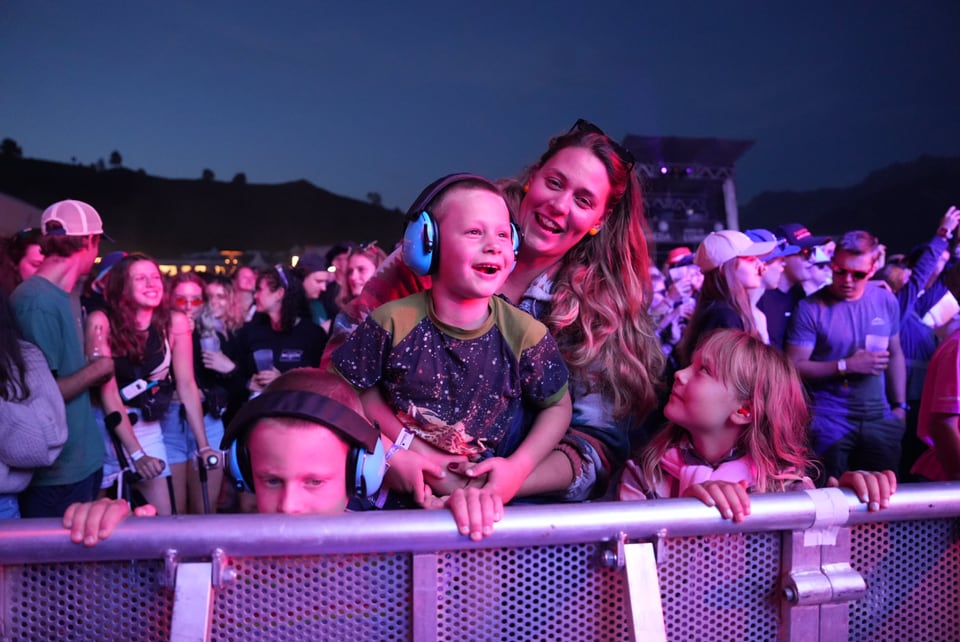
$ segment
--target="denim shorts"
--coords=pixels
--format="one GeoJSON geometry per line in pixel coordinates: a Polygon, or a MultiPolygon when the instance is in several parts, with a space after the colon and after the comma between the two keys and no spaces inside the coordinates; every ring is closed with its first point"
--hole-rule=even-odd
{"type": "MultiPolygon", "coordinates": [[[[182,403],[174,401],[161,422],[163,439],[169,459],[167,460],[169,464],[176,464],[185,463],[192,459],[198,448],[196,439],[186,420],[181,413],[182,403]]],[[[218,451],[224,434],[224,426],[222,420],[205,413],[204,418],[205,430],[210,447],[218,451]]]]}
{"type": "MultiPolygon", "coordinates": [[[[160,475],[160,478],[170,476],[168,456],[164,444],[160,422],[155,421],[149,422],[142,419],[139,409],[128,407],[124,410],[130,414],[135,414],[138,418],[133,430],[142,448],[148,455],[162,460],[168,464],[160,475]]],[[[94,407],[94,413],[102,428],[106,451],[104,460],[103,479],[101,483],[101,488],[107,488],[115,483],[120,471],[120,467],[113,444],[105,428],[103,410],[98,407],[94,407]]],[[[129,453],[126,453],[127,459],[132,464],[129,453]]]]}

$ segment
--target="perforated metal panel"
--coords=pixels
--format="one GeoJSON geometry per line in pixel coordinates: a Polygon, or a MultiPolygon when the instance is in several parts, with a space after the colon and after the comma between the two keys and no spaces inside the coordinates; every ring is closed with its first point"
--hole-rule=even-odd
{"type": "MultiPolygon", "coordinates": [[[[216,640],[407,640],[412,638],[416,618],[435,618],[439,640],[524,640],[605,641],[628,640],[623,572],[601,565],[604,544],[583,543],[561,546],[439,552],[434,578],[428,570],[426,582],[435,582],[437,613],[413,613],[412,556],[404,554],[335,555],[316,557],[230,559],[238,579],[216,592],[212,636],[216,640]]],[[[169,640],[173,592],[161,587],[162,561],[43,564],[4,567],[0,597],[0,637],[11,640],[169,640]]],[[[957,642],[960,637],[960,520],[945,519],[856,526],[852,533],[851,563],[867,580],[868,596],[850,606],[850,641],[957,642]]],[[[780,533],[669,538],[661,543],[657,560],[668,640],[674,641],[777,640],[779,618],[780,533]]]]}
{"type": "Polygon", "coordinates": [[[601,548],[594,544],[578,544],[569,546],[445,552],[438,555],[438,606],[437,621],[438,639],[451,642],[463,640],[562,640],[571,641],[628,640],[624,612],[624,588],[622,574],[599,564],[601,548]]]}
{"type": "Polygon", "coordinates": [[[929,520],[860,525],[852,530],[851,565],[864,576],[867,584],[867,596],[850,606],[850,641],[855,642],[906,640],[913,642],[952,642],[960,640],[960,520],[929,520]]]}
{"type": "Polygon", "coordinates": [[[405,554],[338,555],[321,558],[250,558],[231,560],[231,565],[237,572],[237,579],[218,592],[215,601],[212,640],[302,641],[307,640],[350,640],[357,642],[368,640],[398,641],[410,638],[412,609],[410,557],[405,554]]]}
{"type": "Polygon", "coordinates": [[[158,561],[137,562],[102,562],[95,564],[44,564],[4,567],[4,587],[8,606],[4,632],[12,641],[83,640],[169,640],[172,609],[172,594],[159,585],[163,564],[158,561]]]}
{"type": "Polygon", "coordinates": [[[780,567],[781,539],[778,533],[740,535],[716,535],[664,540],[657,560],[666,628],[669,641],[719,642],[728,640],[732,642],[776,640],[779,620],[779,602],[776,594],[780,567]]]}

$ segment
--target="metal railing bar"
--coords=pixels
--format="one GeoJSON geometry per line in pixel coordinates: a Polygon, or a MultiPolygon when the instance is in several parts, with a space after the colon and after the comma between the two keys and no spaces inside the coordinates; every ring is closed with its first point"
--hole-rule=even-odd
{"type": "MultiPolygon", "coordinates": [[[[745,532],[763,532],[808,529],[815,521],[815,506],[807,492],[753,495],[751,515],[742,524],[733,524],[696,500],[668,500],[508,507],[494,534],[480,542],[472,542],[458,533],[451,515],[445,511],[390,511],[346,514],[342,516],[232,515],[184,516],[130,519],[120,525],[110,539],[90,548],[72,543],[57,519],[3,520],[0,524],[0,564],[149,559],[163,559],[167,550],[175,549],[181,559],[205,559],[219,546],[230,556],[281,556],[386,552],[408,552],[568,544],[583,542],[609,541],[622,531],[630,540],[745,532]]],[[[885,511],[869,513],[850,490],[842,491],[851,512],[846,525],[960,516],[960,482],[902,485],[885,511]]]]}

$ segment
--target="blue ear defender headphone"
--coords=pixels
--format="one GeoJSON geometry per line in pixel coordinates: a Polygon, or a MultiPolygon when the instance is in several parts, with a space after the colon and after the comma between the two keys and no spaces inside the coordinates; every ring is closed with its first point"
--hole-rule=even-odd
{"type": "MultiPolygon", "coordinates": [[[[446,189],[460,182],[478,182],[488,186],[494,191],[500,192],[499,188],[486,178],[471,173],[456,173],[441,178],[427,186],[416,199],[406,214],[406,223],[402,243],[402,256],[407,266],[417,275],[424,276],[435,273],[439,265],[439,227],[434,217],[427,209],[446,189]]],[[[514,268],[523,236],[516,224],[511,221],[511,233],[515,261],[514,268]]]]}
{"type": "Polygon", "coordinates": [[[363,417],[330,397],[302,390],[277,390],[264,393],[244,404],[226,430],[221,445],[221,449],[229,451],[229,470],[239,490],[254,493],[254,486],[248,441],[253,428],[260,419],[271,417],[293,417],[317,423],[334,431],[350,445],[346,465],[346,490],[351,497],[370,497],[377,493],[381,486],[386,471],[385,454],[378,430],[363,417]]]}

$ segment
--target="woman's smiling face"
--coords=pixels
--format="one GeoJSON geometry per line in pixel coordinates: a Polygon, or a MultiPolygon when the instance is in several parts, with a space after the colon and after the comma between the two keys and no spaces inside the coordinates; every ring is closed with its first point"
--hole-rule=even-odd
{"type": "Polygon", "coordinates": [[[589,149],[578,147],[566,147],[555,154],[541,167],[535,171],[528,184],[528,190],[521,203],[518,218],[524,237],[522,253],[531,252],[539,256],[561,257],[581,240],[592,228],[601,224],[606,211],[611,186],[605,165],[589,149]]]}
{"type": "Polygon", "coordinates": [[[128,283],[127,296],[138,306],[145,308],[156,308],[162,301],[164,290],[163,280],[158,268],[151,260],[140,260],[129,265],[128,272],[128,283]]]}

